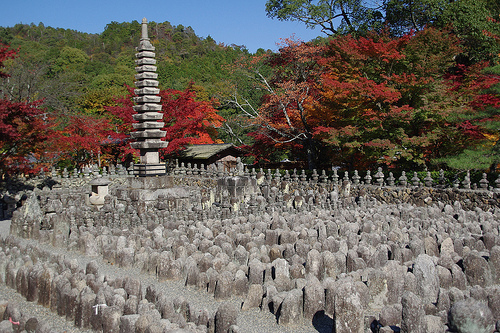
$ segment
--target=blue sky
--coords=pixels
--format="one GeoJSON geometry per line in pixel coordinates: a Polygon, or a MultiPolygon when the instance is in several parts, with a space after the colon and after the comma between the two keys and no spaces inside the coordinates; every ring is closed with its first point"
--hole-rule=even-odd
{"type": "Polygon", "coordinates": [[[308,41],[322,34],[319,29],[309,30],[301,22],[283,22],[266,17],[265,6],[266,0],[164,0],[136,1],[124,0],[120,1],[92,0],[81,1],[67,0],[11,0],[3,3],[0,18],[0,26],[11,27],[18,23],[26,24],[43,22],[47,26],[70,29],[91,33],[101,33],[107,24],[113,21],[122,22],[140,21],[144,16],[150,21],[161,22],[168,21],[173,25],[191,26],[197,35],[204,38],[210,35],[214,40],[227,44],[245,45],[250,52],[254,52],[259,48],[277,50],[276,43],[280,43],[280,38],[287,38],[294,35],[296,39],[308,41]]]}

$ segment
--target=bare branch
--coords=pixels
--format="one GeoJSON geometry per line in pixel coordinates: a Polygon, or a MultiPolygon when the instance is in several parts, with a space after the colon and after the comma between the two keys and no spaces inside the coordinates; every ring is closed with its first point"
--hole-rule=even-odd
{"type": "Polygon", "coordinates": [[[228,123],[229,122],[224,122],[223,126],[224,128],[229,134],[230,135],[238,141],[240,145],[244,145],[244,142],[240,139],[238,135],[235,134],[232,128],[228,123]]]}
{"type": "Polygon", "coordinates": [[[232,100],[228,100],[227,103],[234,106],[238,109],[242,111],[245,115],[252,119],[253,119],[259,116],[259,114],[256,110],[250,103],[247,99],[243,99],[245,104],[241,104],[238,99],[238,97],[236,91],[233,95],[233,99],[232,100]],[[250,108],[253,113],[247,111],[246,107],[250,108]]]}
{"type": "MultiPolygon", "coordinates": [[[[286,105],[280,100],[279,99],[279,103],[280,107],[282,110],[288,125],[290,128],[294,129],[294,127],[291,121],[287,111],[286,105]]],[[[263,82],[267,89],[272,95],[277,96],[276,92],[273,90],[268,81],[259,71],[256,71],[257,75],[261,78],[262,84],[263,82]]]]}

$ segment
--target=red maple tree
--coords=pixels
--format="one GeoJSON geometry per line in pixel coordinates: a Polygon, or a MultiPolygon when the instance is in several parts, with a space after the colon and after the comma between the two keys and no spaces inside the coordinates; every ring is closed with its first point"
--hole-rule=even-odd
{"type": "Polygon", "coordinates": [[[38,162],[37,155],[43,147],[43,143],[48,137],[47,125],[44,119],[45,111],[40,108],[40,101],[30,103],[18,102],[11,102],[4,99],[0,99],[0,173],[5,174],[31,173],[36,171],[38,167],[38,162]]]}
{"type": "Polygon", "coordinates": [[[234,102],[258,129],[250,134],[256,142],[250,147],[259,161],[283,156],[276,152],[286,151],[292,159],[308,160],[310,166],[333,163],[348,168],[363,168],[375,163],[396,166],[422,167],[434,159],[459,152],[469,143],[476,139],[480,130],[476,123],[464,123],[464,115],[485,106],[497,107],[498,95],[486,92],[496,81],[495,77],[482,74],[469,87],[458,77],[446,78],[456,65],[456,56],[462,52],[459,38],[449,31],[427,28],[416,33],[412,32],[400,37],[390,36],[386,31],[372,32],[363,37],[347,35],[330,39],[327,44],[302,43],[290,41],[275,54],[258,55],[249,61],[247,75],[260,79],[260,89],[266,93],[259,108],[243,108],[243,103],[234,102]],[[266,65],[271,73],[266,76],[252,68],[266,65]]]}
{"type": "Polygon", "coordinates": [[[458,134],[457,128],[452,122],[450,116],[462,111],[442,80],[448,68],[454,67],[453,56],[460,52],[459,42],[458,38],[444,31],[429,28],[414,34],[410,34],[397,38],[390,37],[383,31],[379,33],[371,33],[364,37],[343,36],[330,41],[324,56],[320,61],[326,69],[322,77],[321,88],[321,99],[317,100],[315,107],[325,121],[316,130],[316,135],[332,148],[332,159],[350,168],[363,167],[374,163],[387,165],[393,167],[397,165],[422,166],[441,153],[449,153],[457,142],[464,139],[458,134]]]}
{"type": "MultiPolygon", "coordinates": [[[[45,110],[41,107],[42,101],[28,102],[15,102],[5,99],[0,99],[0,175],[6,174],[11,175],[23,173],[31,173],[36,172],[40,161],[38,157],[45,141],[48,136],[45,110]]],[[[0,44],[0,79],[9,76],[1,70],[4,68],[4,61],[15,57],[17,53],[8,46],[0,44]]]]}
{"type": "Polygon", "coordinates": [[[57,157],[57,161],[67,161],[63,164],[73,167],[80,168],[86,165],[97,163],[98,165],[109,164],[116,162],[114,157],[109,152],[109,145],[119,142],[123,135],[114,131],[114,127],[110,120],[104,117],[100,117],[82,114],[74,114],[65,117],[64,124],[57,124],[53,123],[53,133],[48,140],[47,145],[47,150],[57,157]]]}
{"type": "Polygon", "coordinates": [[[232,97],[231,104],[236,106],[256,129],[248,134],[254,139],[251,146],[246,147],[258,161],[268,161],[277,157],[282,158],[294,156],[308,161],[309,168],[315,168],[319,153],[318,144],[313,135],[314,129],[321,120],[317,118],[315,114],[310,112],[310,105],[318,95],[317,83],[319,78],[319,67],[317,61],[322,52],[323,47],[310,45],[294,39],[284,39],[278,53],[267,53],[255,56],[248,61],[242,61],[237,64],[236,70],[242,72],[245,77],[252,77],[253,90],[265,92],[260,107],[249,106],[247,100],[240,103],[238,94],[232,97]]]}
{"type": "MultiPolygon", "coordinates": [[[[217,134],[217,127],[221,126],[224,119],[219,115],[213,105],[215,101],[210,102],[197,100],[195,91],[192,83],[183,91],[171,89],[160,90],[163,118],[165,125],[162,130],[167,132],[166,136],[163,140],[170,142],[168,147],[160,151],[163,157],[176,151],[180,151],[190,144],[209,144],[218,143],[216,138],[217,134]]],[[[133,109],[133,88],[129,88],[129,95],[125,97],[116,100],[118,106],[107,107],[106,110],[112,115],[115,126],[115,131],[127,136],[133,130],[131,123],[135,122],[132,116],[136,113],[133,109]]],[[[137,151],[131,148],[129,144],[124,140],[124,144],[120,146],[120,159],[124,160],[133,156],[137,156],[137,151]]]]}
{"type": "Polygon", "coordinates": [[[210,102],[196,100],[196,92],[192,89],[192,82],[186,89],[182,91],[170,89],[160,91],[163,109],[166,135],[165,140],[169,142],[169,146],[161,151],[164,156],[183,149],[188,145],[193,144],[208,144],[219,143],[216,138],[217,136],[217,128],[221,126],[224,120],[210,102]]]}

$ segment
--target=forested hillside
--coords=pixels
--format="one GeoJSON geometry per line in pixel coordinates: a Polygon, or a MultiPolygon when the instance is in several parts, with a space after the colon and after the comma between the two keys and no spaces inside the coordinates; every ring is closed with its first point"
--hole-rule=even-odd
{"type": "MultiPolygon", "coordinates": [[[[232,142],[248,152],[246,162],[273,163],[285,160],[301,162],[312,168],[362,168],[375,165],[391,168],[433,169],[442,168],[487,170],[494,173],[500,161],[500,8],[495,1],[483,0],[475,2],[417,1],[418,11],[405,0],[389,0],[383,8],[347,7],[337,15],[338,3],[353,4],[347,0],[319,1],[315,5],[294,1],[269,0],[266,8],[269,16],[284,20],[298,20],[310,26],[319,25],[327,35],[307,43],[285,37],[277,53],[260,49],[253,55],[241,46],[219,44],[210,37],[201,38],[189,27],[153,22],[148,24],[150,40],[155,47],[167,137],[171,144],[163,155],[192,143],[232,142]],[[340,26],[333,25],[339,17],[340,26]]],[[[109,23],[102,34],[89,34],[31,24],[0,29],[0,54],[0,128],[0,173],[35,172],[41,168],[55,166],[72,168],[91,163],[106,164],[132,161],[137,158],[127,141],[131,130],[135,48],[140,39],[140,23],[109,23]]]]}
{"type": "MultiPolygon", "coordinates": [[[[35,150],[21,150],[19,145],[8,145],[20,137],[30,137],[33,142],[43,138],[45,153],[29,157],[39,165],[49,167],[55,163],[69,168],[78,167],[86,163],[109,163],[133,161],[134,155],[126,142],[130,128],[131,115],[122,112],[115,114],[108,109],[121,106],[117,101],[124,102],[134,84],[135,64],[135,47],[139,44],[141,25],[137,21],[120,23],[112,21],[101,34],[89,34],[67,29],[46,27],[43,23],[0,28],[0,43],[10,46],[2,62],[5,78],[0,81],[0,97],[4,103],[28,103],[28,110],[40,110],[45,120],[35,132],[44,136],[37,136],[33,131],[14,123],[11,116],[2,119],[7,129],[2,137],[2,159],[5,163],[2,172],[26,171],[34,169],[34,164],[17,160],[22,151],[26,154],[35,150]]],[[[214,116],[216,109],[223,114],[231,113],[215,98],[225,93],[230,86],[231,64],[237,59],[251,56],[244,46],[219,44],[210,37],[200,39],[191,27],[173,26],[168,22],[159,23],[149,22],[149,35],[155,47],[160,86],[166,99],[170,96],[184,96],[181,110],[204,110],[197,119],[205,119],[204,111],[214,116]]],[[[185,130],[192,143],[213,143],[217,136],[224,138],[224,133],[217,135],[217,130],[209,130],[212,136],[204,135],[208,140],[200,140],[195,134],[185,130]]],[[[3,111],[12,115],[15,105],[3,105],[3,111]]],[[[174,110],[178,118],[189,116],[174,110]]],[[[31,115],[22,122],[33,120],[31,115]]]]}
{"type": "MultiPolygon", "coordinates": [[[[7,71],[10,75],[8,82],[3,82],[2,92],[13,100],[32,100],[46,98],[45,105],[52,110],[102,112],[105,105],[110,105],[111,97],[119,94],[124,95],[126,91],[124,84],[133,85],[135,49],[139,42],[141,26],[138,21],[120,23],[112,21],[101,34],[89,34],[67,29],[56,29],[39,24],[18,24],[10,28],[0,28],[0,43],[10,44],[12,49],[19,49],[18,57],[7,63],[7,71]]],[[[202,98],[210,98],[217,94],[226,81],[229,73],[229,66],[236,58],[249,53],[242,47],[217,44],[211,37],[199,38],[191,27],[173,26],[168,22],[159,23],[149,22],[150,36],[156,49],[159,79],[162,88],[185,89],[191,80],[195,82],[202,98]]]]}

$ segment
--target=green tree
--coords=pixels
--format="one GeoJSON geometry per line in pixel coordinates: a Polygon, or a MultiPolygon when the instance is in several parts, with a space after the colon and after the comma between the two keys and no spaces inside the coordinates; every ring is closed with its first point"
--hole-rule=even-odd
{"type": "Polygon", "coordinates": [[[268,0],[266,3],[266,12],[269,17],[278,19],[284,21],[290,20],[303,22],[310,28],[320,27],[322,32],[328,35],[333,35],[339,33],[353,33],[359,31],[364,31],[381,26],[383,16],[381,11],[383,7],[378,5],[369,6],[368,2],[360,0],[318,0],[314,1],[308,0],[268,0]]]}
{"type": "Polygon", "coordinates": [[[497,0],[479,0],[475,1],[465,0],[450,1],[446,0],[390,0],[385,4],[386,21],[394,34],[399,35],[407,33],[411,30],[419,31],[428,26],[433,26],[439,28],[451,28],[460,39],[465,47],[463,55],[466,59],[461,61],[477,62],[483,60],[498,60],[497,54],[500,50],[500,46],[491,35],[498,35],[500,31],[500,25],[498,21],[500,13],[500,6],[497,0]]]}
{"type": "Polygon", "coordinates": [[[496,42],[492,35],[500,36],[500,11],[497,3],[487,0],[478,0],[472,1],[458,0],[449,4],[440,21],[440,26],[451,25],[456,35],[461,39],[466,51],[465,54],[469,61],[476,62],[484,60],[492,60],[497,63],[499,62],[500,43],[496,42]]]}
{"type": "Polygon", "coordinates": [[[90,59],[88,55],[83,51],[79,49],[67,46],[66,46],[61,49],[59,56],[55,61],[54,66],[56,72],[65,71],[76,71],[83,72],[86,64],[90,59]]]}
{"type": "Polygon", "coordinates": [[[134,21],[130,22],[123,22],[121,23],[114,21],[106,25],[104,32],[100,35],[100,39],[103,49],[109,54],[114,54],[120,52],[122,47],[125,46],[131,47],[133,49],[134,46],[138,45],[141,32],[141,25],[138,21],[134,21]]]}
{"type": "Polygon", "coordinates": [[[436,161],[438,163],[444,163],[452,168],[466,170],[472,170],[470,169],[497,171],[497,166],[500,162],[500,66],[491,67],[485,68],[485,63],[480,64],[468,67],[462,66],[452,75],[450,75],[451,89],[456,92],[462,101],[464,103],[470,107],[471,111],[461,115],[458,121],[458,126],[472,136],[478,144],[471,146],[470,144],[462,151],[458,154],[442,158],[436,161]]]}
{"type": "Polygon", "coordinates": [[[47,87],[45,77],[50,67],[50,63],[45,59],[47,50],[44,46],[37,42],[30,42],[25,46],[29,46],[29,53],[24,48],[18,50],[16,59],[11,59],[6,65],[6,72],[10,75],[8,79],[4,80],[0,83],[2,87],[0,97],[18,102],[25,101],[33,101],[44,98],[47,87]]]}
{"type": "Polygon", "coordinates": [[[444,0],[388,0],[385,6],[386,20],[393,32],[398,35],[404,34],[412,30],[418,31],[422,30],[428,25],[435,23],[446,9],[450,1],[444,0]]]}

